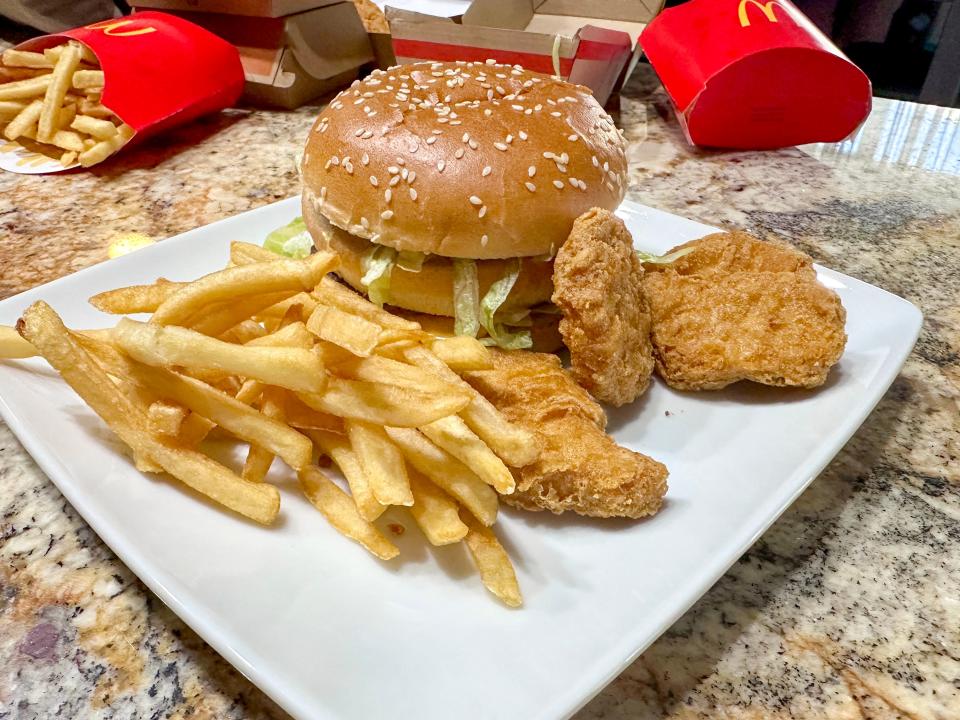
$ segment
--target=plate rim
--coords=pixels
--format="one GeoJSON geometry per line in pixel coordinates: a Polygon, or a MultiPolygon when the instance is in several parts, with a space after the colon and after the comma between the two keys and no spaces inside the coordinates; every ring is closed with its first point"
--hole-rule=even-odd
{"type": "MultiPolygon", "coordinates": [[[[626,628],[619,641],[594,659],[595,671],[589,680],[570,685],[568,691],[546,699],[532,719],[569,718],[598,694],[681,617],[725,574],[814,481],[847,443],[886,394],[912,352],[922,327],[923,314],[914,303],[879,287],[816,264],[817,271],[885,295],[902,306],[912,331],[895,349],[873,385],[876,396],[857,413],[845,416],[845,421],[831,434],[829,448],[794,470],[806,474],[806,480],[784,492],[773,492],[764,504],[756,506],[743,527],[750,531],[731,533],[736,548],[734,553],[715,553],[708,572],[699,572],[700,581],[694,587],[683,585],[665,596],[648,616],[660,617],[651,633],[649,625],[626,628]]],[[[294,717],[343,720],[327,708],[314,706],[308,697],[287,685],[282,674],[264,671],[270,662],[254,650],[242,651],[243,637],[236,637],[200,608],[182,602],[168,585],[183,585],[174,578],[164,583],[162,568],[149,569],[150,560],[136,549],[135,539],[125,538],[97,510],[95,500],[88,501],[70,482],[71,472],[45,447],[39,436],[29,431],[1,395],[0,416],[50,481],[116,556],[192,630],[238,671],[294,717]]],[[[114,272],[125,263],[138,266],[163,244],[187,242],[192,234],[209,231],[240,217],[299,200],[297,195],[176,234],[156,245],[111,261],[114,272]]],[[[63,283],[75,282],[79,276],[104,272],[102,262],[1,300],[0,310],[21,303],[63,283]]],[[[711,226],[625,199],[620,207],[625,210],[665,214],[714,230],[711,226]]]]}

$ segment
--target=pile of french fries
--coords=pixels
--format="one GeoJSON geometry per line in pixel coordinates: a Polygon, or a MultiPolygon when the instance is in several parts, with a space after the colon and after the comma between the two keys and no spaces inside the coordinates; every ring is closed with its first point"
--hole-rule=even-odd
{"type": "Polygon", "coordinates": [[[85,168],[100,162],[116,152],[134,136],[134,130],[101,103],[105,77],[95,56],[87,47],[75,41],[69,41],[65,44],[46,49],[43,53],[8,49],[0,57],[0,130],[5,138],[60,161],[64,167],[77,162],[85,168]]]}
{"type": "Polygon", "coordinates": [[[486,587],[510,607],[523,601],[510,559],[490,529],[498,514],[498,495],[514,492],[511,468],[531,463],[540,453],[537,437],[509,422],[457,373],[490,367],[489,351],[472,337],[436,339],[417,324],[382,309],[326,275],[339,262],[334,254],[317,253],[303,260],[284,259],[254,244],[233,243],[228,268],[187,283],[165,281],[107,291],[89,299],[96,308],[112,314],[152,313],[149,323],[123,318],[110,330],[69,331],[54,310],[41,301],[26,309],[16,328],[0,328],[0,358],[43,356],[132,451],[138,469],[148,472],[164,471],[231,510],[265,525],[274,521],[280,509],[279,491],[268,481],[275,456],[296,472],[303,493],[337,530],[383,560],[396,556],[400,550],[375,523],[390,505],[406,508],[431,545],[465,542],[486,587]],[[207,456],[200,442],[214,431],[248,445],[240,474],[207,456]],[[329,460],[341,470],[349,495],[327,473],[329,460]]]}

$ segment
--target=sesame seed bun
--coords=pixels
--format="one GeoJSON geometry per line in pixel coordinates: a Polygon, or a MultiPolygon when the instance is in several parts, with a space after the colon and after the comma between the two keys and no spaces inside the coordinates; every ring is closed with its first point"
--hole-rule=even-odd
{"type": "MultiPolygon", "coordinates": [[[[391,274],[389,295],[391,304],[415,312],[448,317],[454,316],[453,295],[453,260],[439,256],[431,256],[416,274],[394,265],[391,274]]],[[[304,203],[303,212],[304,221],[318,249],[336,252],[341,260],[337,273],[358,292],[366,292],[360,281],[363,274],[362,259],[372,246],[370,241],[352,235],[332,225],[316,211],[312,204],[304,203]]],[[[506,311],[528,308],[549,301],[553,291],[552,274],[553,260],[526,258],[521,261],[521,271],[502,309],[506,311]]],[[[486,293],[492,283],[504,275],[509,260],[481,260],[476,263],[481,298],[486,293]]]]}
{"type": "Polygon", "coordinates": [[[302,163],[305,213],[308,204],[332,224],[357,237],[402,250],[481,260],[554,254],[567,237],[576,217],[593,207],[615,210],[624,196],[626,181],[624,143],[610,118],[586,88],[512,66],[480,63],[424,63],[377,71],[340,93],[318,117],[308,137],[302,163]]]}

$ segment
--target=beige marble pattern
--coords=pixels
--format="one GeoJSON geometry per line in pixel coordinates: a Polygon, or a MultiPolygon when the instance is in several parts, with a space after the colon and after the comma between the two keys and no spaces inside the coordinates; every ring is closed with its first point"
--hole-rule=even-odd
{"type": "MultiPolygon", "coordinates": [[[[902,295],[921,306],[927,319],[917,348],[888,394],[839,456],[788,511],[683,618],[577,715],[578,720],[837,718],[855,720],[944,720],[960,717],[960,426],[960,113],[911,104],[878,101],[871,119],[852,142],[767,153],[695,151],[684,142],[665,97],[647,68],[641,68],[624,95],[619,119],[630,141],[631,199],[704,221],[787,238],[825,264],[902,295]]],[[[284,718],[282,711],[235,672],[146,590],[83,523],[6,428],[0,423],[0,718],[284,718]]],[[[119,232],[138,231],[159,239],[296,193],[293,159],[317,108],[290,113],[234,110],[165,134],[96,169],[48,177],[0,175],[0,298],[106,259],[107,245],[119,232]]]]}

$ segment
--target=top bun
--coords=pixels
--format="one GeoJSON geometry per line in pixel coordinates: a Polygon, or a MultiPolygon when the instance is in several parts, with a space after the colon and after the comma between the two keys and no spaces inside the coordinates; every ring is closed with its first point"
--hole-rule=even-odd
{"type": "Polygon", "coordinates": [[[567,238],[575,218],[594,207],[614,210],[624,197],[626,182],[624,143],[612,120],[586,88],[514,66],[486,62],[425,62],[377,71],[341,92],[320,115],[309,134],[302,161],[304,199],[333,224],[350,233],[393,248],[462,258],[487,259],[553,254],[567,238]]]}

